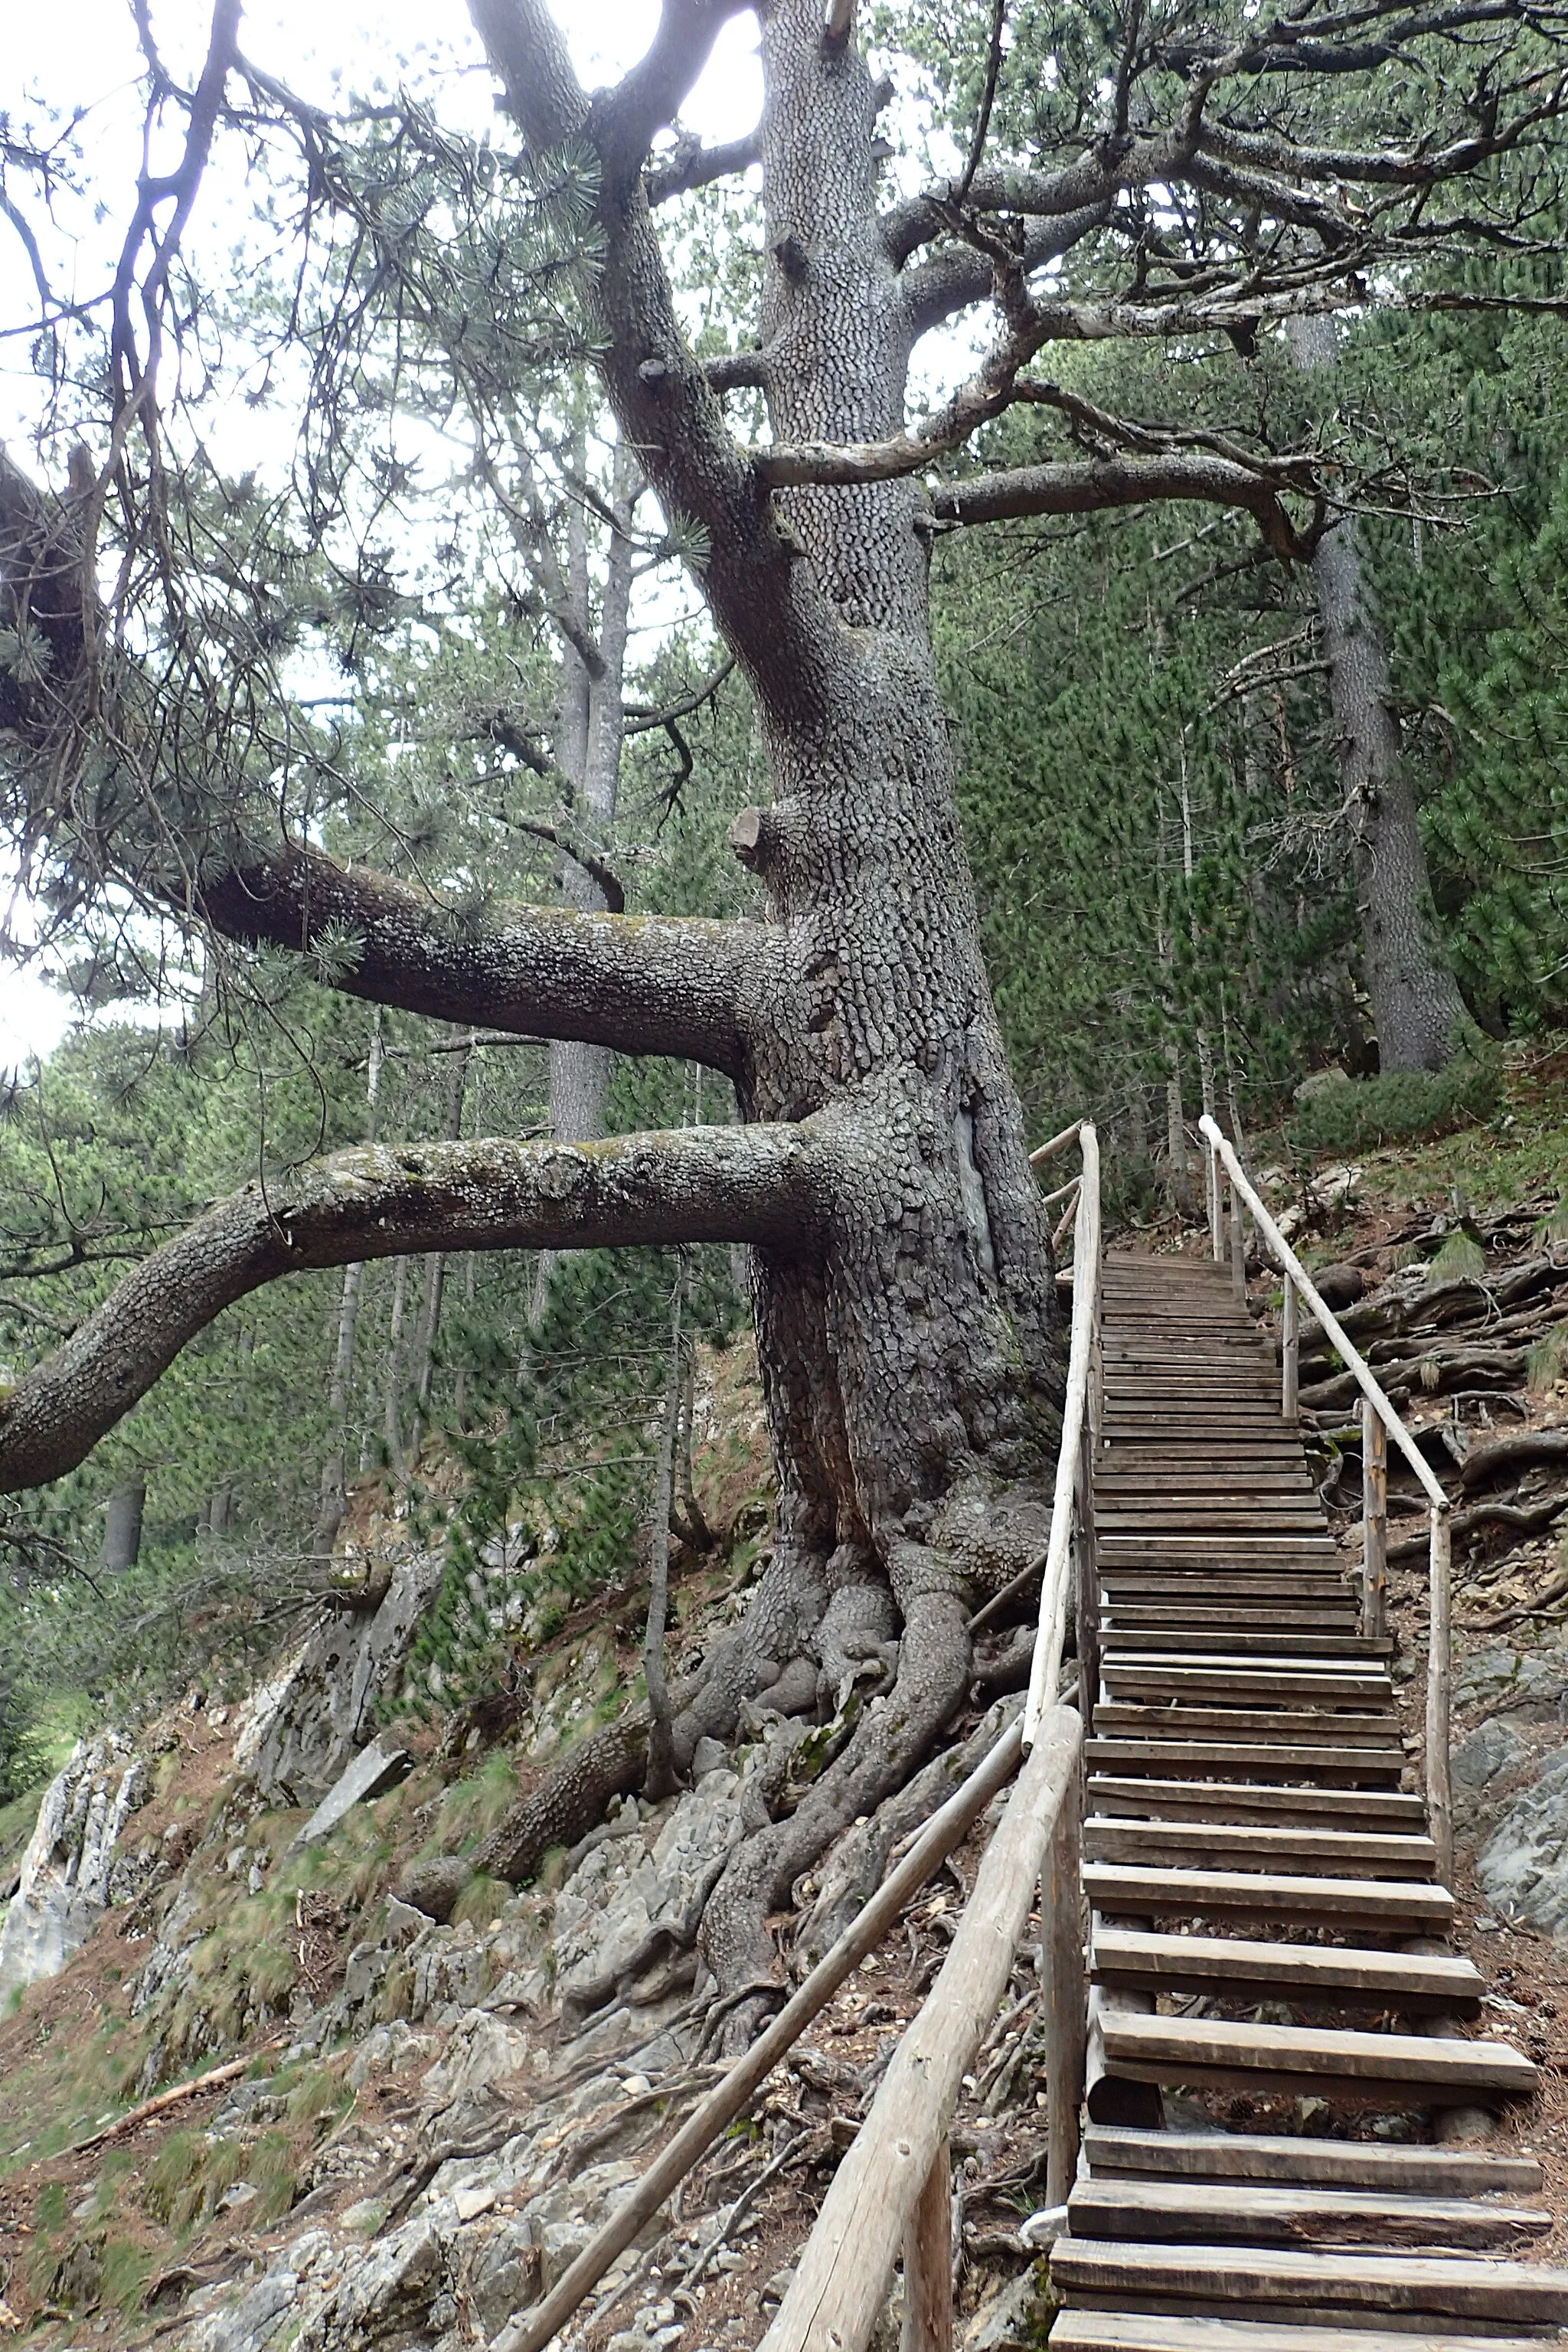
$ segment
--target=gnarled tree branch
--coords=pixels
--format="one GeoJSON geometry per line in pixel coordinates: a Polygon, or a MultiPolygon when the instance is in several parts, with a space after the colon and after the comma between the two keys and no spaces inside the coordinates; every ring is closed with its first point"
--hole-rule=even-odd
{"type": "Polygon", "coordinates": [[[333,984],[367,1000],[433,1016],[537,1035],[586,1041],[630,1052],[677,1055],[736,1076],[743,1061],[743,975],[767,950],[767,935],[758,925],[685,919],[639,918],[516,906],[480,924],[427,893],[360,867],[344,866],[308,846],[292,846],[267,860],[230,870],[201,891],[197,909],[229,940],[307,952],[327,941],[333,946],[333,984]]]}
{"type": "Polygon", "coordinates": [[[190,1339],[232,1303],[282,1276],[379,1257],[446,1251],[716,1242],[752,1243],[785,1255],[811,1247],[823,1225],[836,1175],[831,1123],[819,1119],[789,1125],[675,1129],[577,1146],[493,1140],[355,1149],[298,1172],[271,1192],[251,1183],[143,1261],[62,1346],[26,1373],[0,1404],[0,1491],[42,1485],[73,1468],[151,1387],[190,1339]]]}
{"type": "Polygon", "coordinates": [[[1096,512],[1161,499],[1204,501],[1237,508],[1254,515],[1272,551],[1284,560],[1306,560],[1310,551],[1310,537],[1298,531],[1271,481],[1234,460],[1200,453],[1175,453],[1169,456],[1116,458],[1080,464],[1048,464],[1004,471],[941,485],[931,494],[931,515],[938,524],[963,525],[1043,515],[1096,512]]]}

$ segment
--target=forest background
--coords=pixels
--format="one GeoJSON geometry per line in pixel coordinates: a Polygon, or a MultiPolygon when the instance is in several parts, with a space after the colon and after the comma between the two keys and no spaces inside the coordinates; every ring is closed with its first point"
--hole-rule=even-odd
{"type": "MultiPolygon", "coordinates": [[[[1429,871],[1439,953],[1461,991],[1467,1026],[1444,1068],[1378,1074],[1343,764],[1313,572],[1268,551],[1245,513],[1164,504],[933,539],[934,625],[989,968],[1016,1078],[1037,1135],[1088,1112],[1100,1124],[1119,1213],[1144,1223],[1192,1208],[1184,1131],[1205,1106],[1270,1160],[1361,1150],[1489,1112],[1508,1043],[1546,1035],[1568,1012],[1568,719],[1563,215],[1552,173],[1510,155],[1488,167],[1516,232],[1442,266],[1474,310],[1342,316],[1326,382],[1274,335],[1058,350],[1054,373],[1083,412],[1226,429],[1277,452],[1314,441],[1332,477],[1356,485],[1358,545],[1429,871]]],[[[289,688],[294,746],[320,776],[320,837],[338,855],[478,893],[691,915],[759,913],[762,894],[725,845],[731,820],[760,795],[760,749],[747,691],[678,583],[702,553],[639,498],[588,369],[550,365],[551,292],[464,319],[462,365],[440,256],[471,256],[484,232],[483,150],[409,97],[457,70],[436,50],[396,61],[407,82],[358,111],[308,282],[333,332],[300,365],[284,196],[258,183],[252,227],[192,319],[183,419],[198,438],[203,399],[247,403],[291,454],[280,473],[193,467],[180,528],[205,546],[209,580],[249,564],[245,623],[289,688]],[[390,310],[374,299],[392,209],[410,241],[436,207],[444,227],[390,310]],[[313,543],[284,525],[288,493],[333,517],[313,543]]],[[[689,1431],[693,1348],[733,1343],[745,1319],[743,1269],[717,1248],[426,1256],[274,1284],[214,1322],[78,1472],[11,1507],[0,1596],[0,1800],[34,1784],[82,1720],[156,1705],[193,1672],[243,1676],[352,1572],[332,1553],[357,1496],[453,1528],[448,1574],[419,1650],[433,1699],[481,1686],[501,1638],[487,1577],[528,1559],[527,1601],[564,1607],[620,1577],[646,1538],[662,1426],[689,1431]]],[[[132,1263],[233,1187],[363,1139],[632,1131],[731,1117],[723,1082],[682,1062],[601,1058],[369,1007],[315,985],[295,961],[153,925],[131,898],[57,891],[29,903],[89,1019],[53,1055],[7,1081],[0,1126],[0,1358],[14,1377],[75,1325],[132,1263]]],[[[964,42],[919,8],[899,12],[902,85],[888,119],[889,170],[958,152],[983,93],[989,8],[964,42]]],[[[758,209],[744,184],[685,194],[679,293],[699,349],[725,350],[758,275],[758,209]]],[[[87,351],[64,326],[35,343],[44,453],[69,440],[87,351]]],[[[998,420],[963,463],[1022,465],[1048,446],[1045,423],[1026,409],[998,420]]],[[[68,120],[8,123],[10,185],[47,131],[57,171],[79,168],[83,131],[68,120]]],[[[1010,24],[1001,105],[1026,89],[1045,20],[1024,11],[1010,24]]],[[[20,691],[40,650],[9,632],[0,664],[20,691]]]]}

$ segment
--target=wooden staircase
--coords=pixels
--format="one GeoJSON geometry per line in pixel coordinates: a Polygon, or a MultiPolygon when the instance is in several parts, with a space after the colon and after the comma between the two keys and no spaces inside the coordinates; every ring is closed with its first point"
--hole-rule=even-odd
{"type": "Polygon", "coordinates": [[[1055,2352],[1392,2352],[1537,2342],[1568,2322],[1568,2272],[1510,2258],[1551,2229],[1535,2163],[1479,2146],[1488,2110],[1532,2096],[1536,2069],[1511,2045],[1463,2032],[1480,2012],[1481,1978],[1444,1943],[1454,1916],[1418,1796],[1406,1792],[1386,1642],[1366,1640],[1293,1425],[1281,1420],[1272,1359],[1220,1265],[1111,1254],[1103,1268],[1104,1408],[1092,1470],[1102,1614],[1099,1688],[1088,1740],[1082,1874],[1090,1918],[1088,2129],[1050,2276],[1061,2305],[1049,2338],[1055,2352]],[[1183,2128],[1167,2128],[1163,2093],[1184,2094],[1183,2128]],[[1194,2129],[1194,2101],[1215,2120],[1194,2129]]]}

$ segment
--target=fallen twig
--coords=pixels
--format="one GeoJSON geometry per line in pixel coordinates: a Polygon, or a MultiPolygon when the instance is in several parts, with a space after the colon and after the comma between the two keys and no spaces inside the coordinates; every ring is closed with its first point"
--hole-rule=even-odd
{"type": "Polygon", "coordinates": [[[226,2063],[153,2097],[131,2110],[112,2123],[74,2143],[63,2152],[73,2156],[104,2144],[201,2092],[218,2086],[243,2074],[259,2055],[289,2040],[289,2034],[280,2032],[245,2055],[226,2063]]]}

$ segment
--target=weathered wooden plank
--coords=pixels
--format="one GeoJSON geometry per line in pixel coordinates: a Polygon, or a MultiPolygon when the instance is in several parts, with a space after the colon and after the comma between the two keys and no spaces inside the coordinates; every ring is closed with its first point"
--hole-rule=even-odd
{"type": "Polygon", "coordinates": [[[1131,1811],[1165,1819],[1186,1817],[1224,1822],[1321,1820],[1325,1826],[1355,1823],[1369,1829],[1403,1828],[1420,1834],[1425,1820],[1422,1801],[1413,1792],[1293,1786],[1254,1786],[1242,1780],[1183,1780],[1111,1775],[1095,1770],[1087,1786],[1089,1811],[1102,1814],[1131,1811]]]}
{"type": "Polygon", "coordinates": [[[1445,2147],[1275,2135],[1173,2130],[1146,2131],[1126,2127],[1090,2126],[1085,2135],[1084,2150],[1093,2171],[1336,2184],[1412,2195],[1532,2197],[1542,2192],[1543,2175],[1536,2158],[1500,2155],[1469,2147],[1445,2147]]]}
{"type": "Polygon", "coordinates": [[[1217,1912],[1284,1918],[1299,1923],[1373,1925],[1392,1933],[1415,1935],[1447,1931],[1453,1917],[1453,1896],[1440,1886],[1399,1881],[1358,1881],[1283,1874],[1163,1870],[1127,1864],[1089,1863],[1084,1865],[1085,1885],[1092,1904],[1105,1912],[1124,1915],[1207,1916],[1217,1912]]]}
{"type": "Polygon", "coordinates": [[[1174,1868],[1279,1867],[1294,1871],[1408,1880],[1432,1877],[1436,1850],[1426,1834],[1369,1832],[1310,1825],[1266,1825],[1182,1820],[1136,1820],[1122,1816],[1096,1816],[1084,1822],[1084,1854],[1096,1861],[1125,1861],[1174,1868]]]}
{"type": "Polygon", "coordinates": [[[1322,1630],[1292,1630],[1281,1625],[1272,1612],[1266,1625],[1237,1623],[1235,1612],[1210,1614],[1206,1626],[1148,1623],[1146,1611],[1132,1618],[1114,1605],[1102,1622],[1105,1648],[1136,1649],[1141,1656],[1165,1655],[1178,1658],[1212,1652],[1219,1639],[1231,1656],[1283,1660],[1370,1660],[1391,1654],[1390,1639],[1371,1643],[1361,1634],[1322,1630]]]}
{"type": "Polygon", "coordinates": [[[1194,1936],[1165,1936],[1096,1926],[1090,1947],[1090,1971],[1096,1981],[1182,1993],[1218,1991],[1280,1995],[1310,2002],[1455,2015],[1479,2014],[1485,1983],[1469,1961],[1462,1957],[1194,1936]]]}
{"type": "Polygon", "coordinates": [[[1568,2316],[1568,2272],[1526,2263],[1478,2261],[1463,2257],[1327,2253],[1279,2248],[1249,2249],[1143,2246],[1067,2237],[1058,2240],[1051,2256],[1051,2277],[1059,2293],[1163,2294],[1237,2305],[1287,2301],[1313,2309],[1405,2312],[1529,2323],[1560,2323],[1568,2316]]]}
{"type": "Polygon", "coordinates": [[[1540,2336],[1458,2336],[1446,2326],[1437,2334],[1420,2326],[1411,2330],[1360,2329],[1204,2318],[1152,2314],[1073,2309],[1058,2313],[1048,2339],[1053,2352],[1542,2352],[1540,2336]]]}
{"type": "Polygon", "coordinates": [[[1310,1773],[1319,1785],[1353,1792],[1374,1781],[1380,1793],[1399,1781],[1402,1769],[1401,1752],[1391,1731],[1389,1743],[1381,1748],[1342,1743],[1333,1748],[1184,1738],[1097,1736],[1087,1742],[1086,1756],[1092,1769],[1131,1774],[1146,1768],[1150,1774],[1191,1775],[1200,1780],[1235,1771],[1253,1782],[1268,1780],[1292,1785],[1310,1773]]]}
{"type": "Polygon", "coordinates": [[[1304,1707],[1298,1710],[1234,1709],[1186,1704],[1151,1706],[1103,1701],[1095,1708],[1095,1731],[1109,1736],[1118,1731],[1182,1740],[1210,1735],[1227,1746],[1259,1744],[1277,1738],[1284,1746],[1308,1748],[1321,1744],[1389,1748],[1397,1759],[1403,1759],[1398,1721],[1391,1707],[1376,1712],[1304,1707]]]}
{"type": "Polygon", "coordinates": [[[1439,2250],[1523,2246],[1552,2231],[1552,2215],[1541,2209],[1346,2189],[1094,2178],[1078,2182],[1068,2201],[1068,2225],[1075,2235],[1093,2239],[1135,2239],[1153,2242],[1240,2242],[1439,2250]]]}
{"type": "Polygon", "coordinates": [[[1183,2080],[1188,2072],[1218,2070],[1229,2075],[1297,2077],[1400,2085],[1460,2099],[1531,2096],[1538,2082],[1538,2069],[1510,2044],[1499,2042],[1308,2027],[1285,2027],[1194,2017],[1161,2017],[1112,2012],[1104,2021],[1106,2059],[1116,2071],[1137,2070],[1138,2079],[1183,2080]]]}

